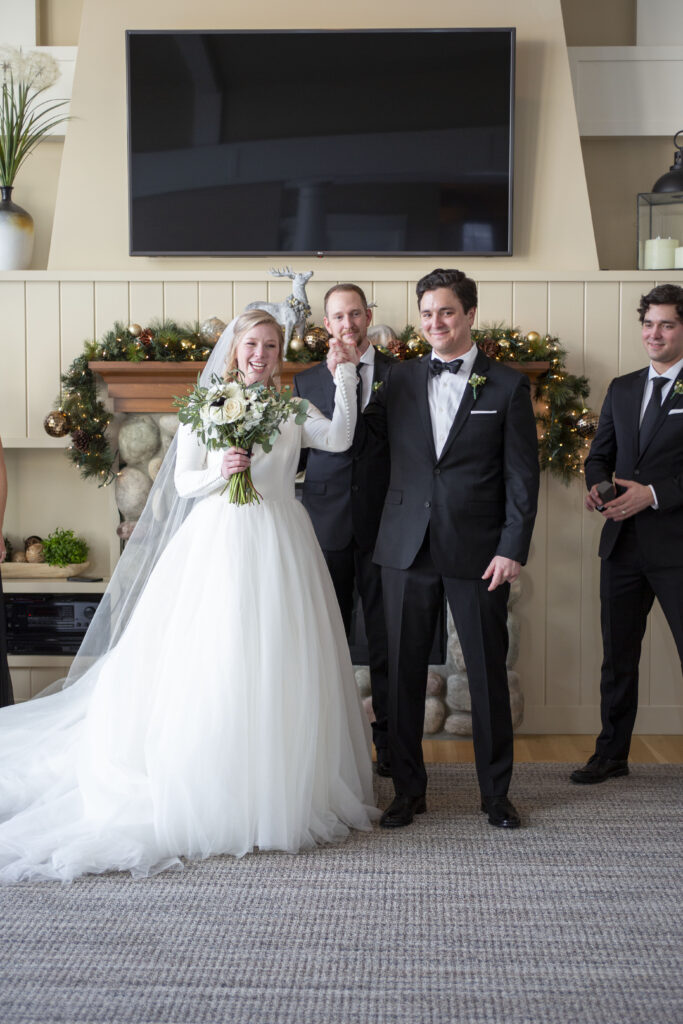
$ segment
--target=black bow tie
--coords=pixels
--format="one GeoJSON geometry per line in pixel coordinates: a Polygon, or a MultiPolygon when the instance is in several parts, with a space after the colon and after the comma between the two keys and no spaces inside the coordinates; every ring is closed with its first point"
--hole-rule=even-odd
{"type": "Polygon", "coordinates": [[[463,359],[458,359],[448,362],[444,362],[437,358],[432,358],[430,361],[430,374],[433,376],[437,376],[446,371],[453,374],[457,374],[459,371],[463,363],[463,359]]]}

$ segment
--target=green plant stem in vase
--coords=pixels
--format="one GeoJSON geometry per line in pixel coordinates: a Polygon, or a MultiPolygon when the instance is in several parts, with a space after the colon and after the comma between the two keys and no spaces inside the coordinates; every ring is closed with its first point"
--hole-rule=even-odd
{"type": "Polygon", "coordinates": [[[12,202],[11,194],[15,179],[22,164],[39,142],[58,125],[68,119],[67,115],[59,112],[67,104],[68,100],[45,100],[38,97],[56,82],[60,74],[57,62],[48,54],[37,51],[24,52],[20,49],[0,45],[0,185],[2,192],[0,203],[0,269],[24,269],[30,265],[33,246],[33,220],[27,212],[12,202]]]}

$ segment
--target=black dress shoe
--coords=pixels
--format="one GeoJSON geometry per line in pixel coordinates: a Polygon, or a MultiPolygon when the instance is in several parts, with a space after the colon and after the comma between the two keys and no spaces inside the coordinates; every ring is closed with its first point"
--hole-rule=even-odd
{"type": "Polygon", "coordinates": [[[506,796],[495,796],[491,797],[482,797],[481,804],[481,808],[482,812],[487,813],[489,823],[494,826],[504,828],[518,828],[521,823],[520,817],[512,803],[506,796]]]}
{"type": "Polygon", "coordinates": [[[629,774],[628,764],[626,760],[613,760],[594,754],[582,768],[577,769],[571,773],[570,780],[575,783],[582,784],[594,784],[603,782],[612,777],[624,776],[629,774]]]}
{"type": "Polygon", "coordinates": [[[391,765],[388,750],[381,748],[376,750],[376,771],[379,776],[390,778],[391,776],[391,765]]]}
{"type": "Polygon", "coordinates": [[[407,826],[412,823],[414,815],[427,812],[425,796],[403,796],[397,795],[382,815],[380,819],[380,826],[384,828],[395,828],[407,826]]]}

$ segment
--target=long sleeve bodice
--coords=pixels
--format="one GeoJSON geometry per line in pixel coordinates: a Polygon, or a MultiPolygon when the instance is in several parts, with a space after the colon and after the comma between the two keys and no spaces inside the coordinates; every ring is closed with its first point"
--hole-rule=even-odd
{"type": "MultiPolygon", "coordinates": [[[[251,462],[252,476],[255,486],[266,501],[294,497],[294,482],[301,447],[310,447],[335,452],[344,451],[351,445],[356,423],[357,412],[355,367],[348,363],[337,366],[335,374],[336,391],[333,417],[330,421],[314,406],[309,406],[307,418],[303,426],[297,426],[292,416],[281,426],[281,433],[268,456],[259,445],[254,448],[251,462]]],[[[186,424],[179,427],[175,477],[176,488],[181,497],[194,498],[219,494],[226,482],[221,475],[222,451],[208,451],[186,424]]]]}

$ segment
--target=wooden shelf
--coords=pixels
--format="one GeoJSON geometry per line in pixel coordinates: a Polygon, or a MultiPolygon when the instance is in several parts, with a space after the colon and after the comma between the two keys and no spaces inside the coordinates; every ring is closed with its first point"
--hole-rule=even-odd
{"type": "MultiPolygon", "coordinates": [[[[114,411],[131,413],[176,412],[172,399],[187,392],[196,382],[197,376],[205,367],[206,363],[198,361],[164,362],[92,361],[88,366],[104,379],[114,406],[114,411]]],[[[527,375],[532,382],[549,369],[549,362],[536,362],[524,363],[510,362],[505,364],[527,375]]],[[[296,373],[318,364],[314,363],[285,362],[280,373],[280,385],[291,385],[296,373]]]]}
{"type": "MultiPolygon", "coordinates": [[[[104,379],[115,411],[128,413],[175,412],[173,398],[184,394],[196,383],[198,374],[205,368],[206,363],[201,361],[161,362],[91,361],[88,367],[104,379]]],[[[309,363],[285,363],[280,375],[281,384],[291,384],[294,374],[314,364],[309,363]]]]}

